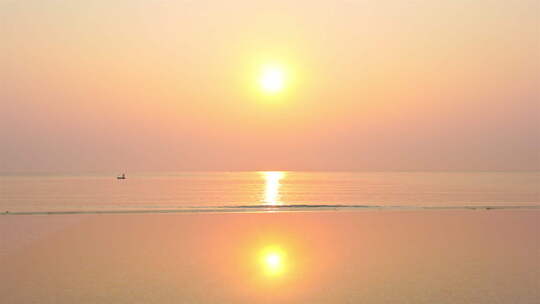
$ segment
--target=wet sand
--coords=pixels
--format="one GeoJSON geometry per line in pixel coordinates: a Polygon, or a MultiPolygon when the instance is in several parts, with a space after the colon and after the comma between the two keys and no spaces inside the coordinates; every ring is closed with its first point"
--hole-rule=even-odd
{"type": "Polygon", "coordinates": [[[144,214],[86,214],[0,216],[0,303],[6,303],[491,303],[540,303],[540,210],[371,210],[355,212],[234,213],[144,214]],[[269,246],[279,247],[283,255],[283,271],[269,276],[260,258],[261,250],[269,246]]]}

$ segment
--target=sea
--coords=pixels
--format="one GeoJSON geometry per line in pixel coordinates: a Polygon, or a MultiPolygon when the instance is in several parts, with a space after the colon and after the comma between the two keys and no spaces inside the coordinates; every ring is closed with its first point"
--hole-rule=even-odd
{"type": "Polygon", "coordinates": [[[43,173],[24,174],[20,173],[4,173],[0,175],[0,214],[49,213],[166,212],[207,212],[224,211],[228,212],[333,209],[400,208],[540,208],[540,172],[330,172],[254,171],[250,172],[125,172],[126,179],[116,178],[123,173],[65,173],[61,174],[43,173]]]}
{"type": "Polygon", "coordinates": [[[379,303],[451,304],[458,303],[492,304],[497,303],[527,304],[540,303],[540,211],[540,172],[269,172],[125,172],[126,179],[116,179],[124,172],[73,174],[2,174],[0,181],[0,303],[86,304],[101,303],[379,303]]]}

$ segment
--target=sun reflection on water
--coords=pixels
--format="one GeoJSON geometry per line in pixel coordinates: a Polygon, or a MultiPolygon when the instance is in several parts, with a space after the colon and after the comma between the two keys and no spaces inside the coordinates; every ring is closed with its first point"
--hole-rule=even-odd
{"type": "Polygon", "coordinates": [[[281,204],[280,198],[281,198],[279,190],[281,186],[280,180],[284,178],[286,174],[285,172],[277,171],[266,171],[264,172],[260,172],[265,182],[265,187],[262,202],[267,205],[276,205],[281,204]]]}

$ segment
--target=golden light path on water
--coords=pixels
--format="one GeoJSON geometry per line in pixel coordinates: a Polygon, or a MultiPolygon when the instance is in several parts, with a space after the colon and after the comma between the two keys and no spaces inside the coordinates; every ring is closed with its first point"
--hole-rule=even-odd
{"type": "MultiPolygon", "coordinates": [[[[258,258],[260,264],[262,268],[263,273],[268,276],[277,276],[282,274],[286,268],[285,262],[286,255],[284,250],[278,246],[267,246],[260,251],[258,258]]],[[[281,185],[280,181],[285,177],[286,173],[281,171],[267,171],[263,172],[259,172],[263,179],[265,184],[262,202],[267,205],[277,205],[282,203],[280,200],[280,192],[279,192],[281,185]]]]}
{"type": "Polygon", "coordinates": [[[280,200],[280,195],[279,190],[281,186],[280,180],[286,176],[286,173],[281,171],[266,171],[264,172],[260,172],[265,182],[265,187],[262,202],[267,205],[277,205],[282,203],[280,200]]]}

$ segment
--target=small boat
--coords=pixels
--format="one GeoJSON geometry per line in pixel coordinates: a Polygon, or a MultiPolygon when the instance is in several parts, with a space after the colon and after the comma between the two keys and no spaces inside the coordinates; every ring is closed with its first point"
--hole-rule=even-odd
{"type": "Polygon", "coordinates": [[[119,180],[123,180],[127,178],[126,177],[125,174],[122,174],[122,175],[115,177],[119,180]]]}

